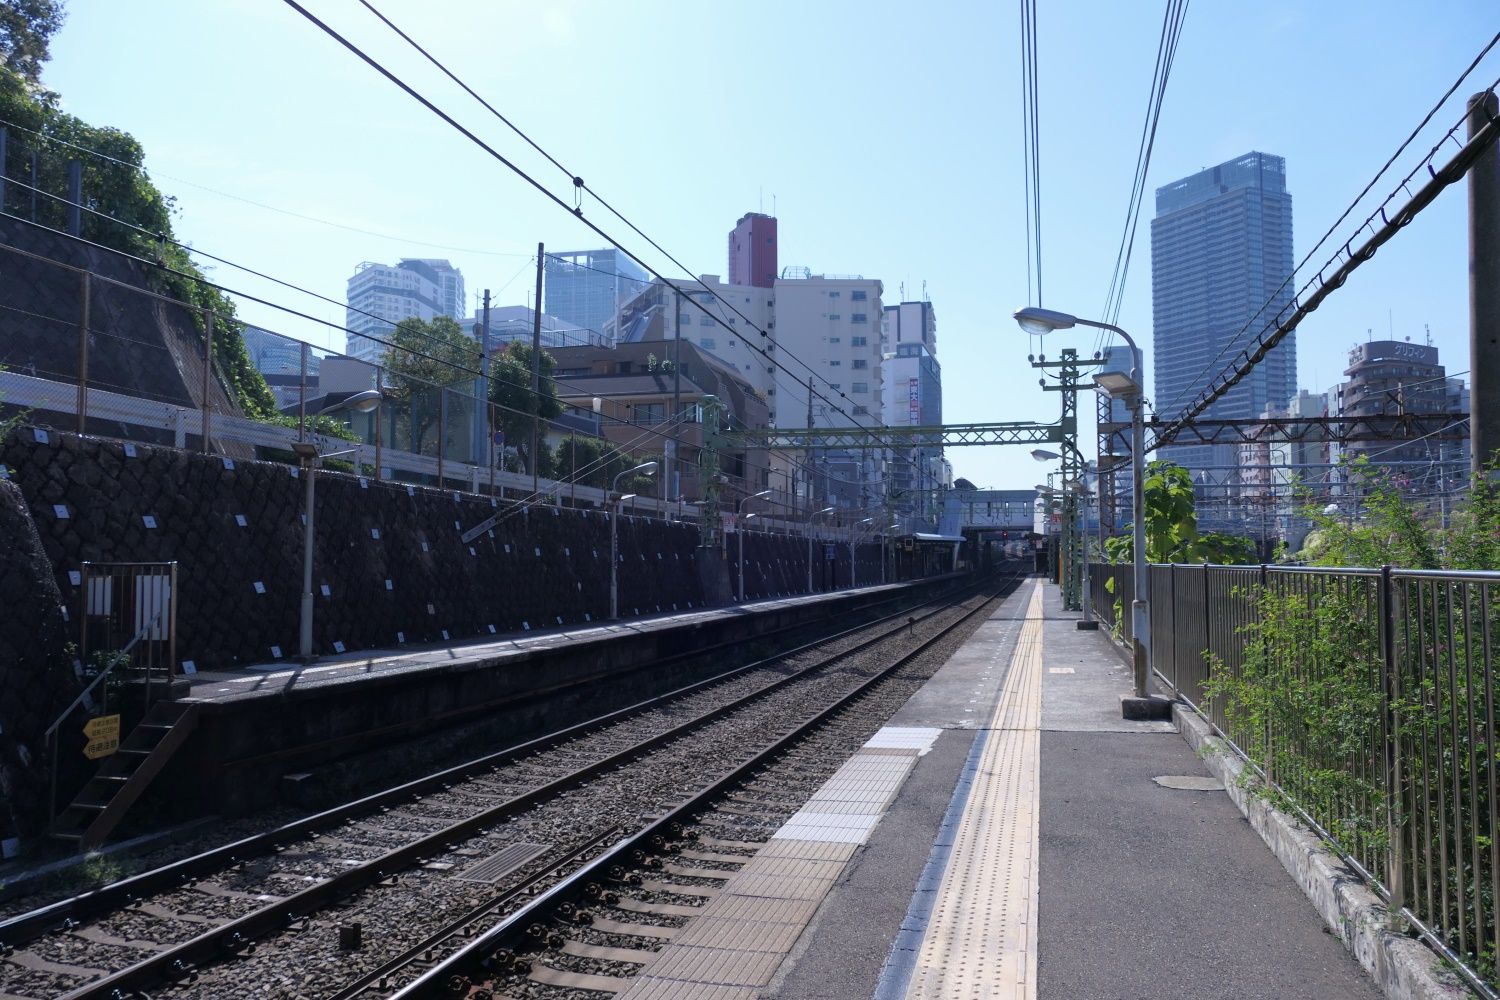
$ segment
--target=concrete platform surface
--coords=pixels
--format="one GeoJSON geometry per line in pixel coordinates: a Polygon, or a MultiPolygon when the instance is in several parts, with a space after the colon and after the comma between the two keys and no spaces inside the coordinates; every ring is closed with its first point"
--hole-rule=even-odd
{"type": "MultiPolygon", "coordinates": [[[[756,952],[738,957],[744,977],[710,986],[680,960],[642,970],[653,986],[639,996],[689,995],[695,982],[734,996],[815,1000],[937,998],[1244,998],[1376,998],[1380,992],[1322,923],[1310,903],[1169,723],[1121,721],[1119,699],[1129,691],[1129,672],[1105,634],[1079,630],[1057,606],[1056,589],[1033,580],[1015,592],[871,742],[930,732],[904,768],[891,772],[854,832],[802,825],[779,836],[832,838],[846,844],[838,859],[820,863],[815,887],[778,879],[778,892],[790,899],[820,901],[778,917],[776,938],[719,935],[717,947],[756,952]]],[[[838,775],[819,795],[837,795],[838,775]]]]}
{"type": "Polygon", "coordinates": [[[897,593],[910,585],[898,583],[748,602],[742,605],[684,610],[583,627],[541,628],[528,633],[502,635],[491,641],[481,640],[418,648],[363,651],[322,656],[307,665],[288,658],[234,668],[196,671],[187,675],[190,691],[186,700],[220,702],[273,695],[327,685],[357,683],[371,678],[448,668],[473,663],[491,663],[508,658],[521,658],[561,647],[706,625],[727,617],[747,617],[861,596],[878,597],[882,592],[897,593]]]}

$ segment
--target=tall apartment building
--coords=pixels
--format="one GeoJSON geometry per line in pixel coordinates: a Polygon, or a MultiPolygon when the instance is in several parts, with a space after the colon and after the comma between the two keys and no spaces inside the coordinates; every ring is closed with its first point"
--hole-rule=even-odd
{"type": "MultiPolygon", "coordinates": [[[[1168,419],[1180,413],[1292,299],[1292,196],[1287,190],[1284,158],[1254,151],[1156,189],[1156,215],[1152,222],[1152,276],[1154,327],[1154,385],[1151,398],[1157,413],[1168,419]]],[[[1272,407],[1284,407],[1296,390],[1295,334],[1290,334],[1250,373],[1203,414],[1210,418],[1253,418],[1272,407]]],[[[1206,474],[1209,482],[1223,482],[1236,463],[1234,445],[1178,445],[1164,450],[1163,456],[1206,474]]]]}
{"type": "MultiPolygon", "coordinates": [[[[1353,345],[1349,354],[1348,380],[1338,387],[1337,413],[1347,416],[1393,415],[1403,413],[1433,413],[1461,411],[1467,399],[1461,381],[1447,377],[1436,347],[1404,341],[1384,340],[1353,345]]],[[[1466,443],[1428,440],[1353,441],[1343,446],[1342,453],[1352,461],[1363,456],[1375,464],[1400,468],[1416,489],[1437,490],[1445,478],[1463,477],[1468,461],[1466,443]]]]}
{"type": "Polygon", "coordinates": [[[777,220],[773,217],[758,213],[748,213],[740,218],[728,237],[728,275],[730,284],[766,288],[773,287],[778,273],[777,220]]]}
{"type": "MultiPolygon", "coordinates": [[[[1130,433],[1131,413],[1125,401],[1098,392],[1096,398],[1096,419],[1098,430],[1098,452],[1100,456],[1110,456],[1112,476],[1100,478],[1101,487],[1107,487],[1107,492],[1101,490],[1096,499],[1098,515],[1112,533],[1133,520],[1133,465],[1130,453],[1130,433]]],[[[1132,374],[1136,366],[1133,352],[1124,343],[1108,347],[1097,374],[1114,373],[1132,374]]],[[[1134,377],[1143,380],[1145,372],[1137,372],[1134,377]]]]}
{"type": "Polygon", "coordinates": [[[440,314],[462,322],[465,312],[465,291],[462,273],[446,260],[403,258],[398,264],[391,266],[370,262],[361,263],[347,282],[346,298],[349,305],[346,315],[346,325],[351,332],[348,336],[346,354],[363,361],[378,362],[386,348],[372,337],[386,339],[401,320],[414,317],[429,321],[440,314]]]}
{"type": "MultiPolygon", "coordinates": [[[[806,268],[784,268],[774,285],[775,337],[780,348],[797,356],[799,362],[782,359],[801,381],[783,377],[778,384],[774,408],[777,427],[811,427],[879,426],[883,407],[881,332],[883,283],[856,275],[814,275],[806,268]]],[[[811,504],[857,509],[879,506],[885,501],[884,470],[886,455],[879,449],[813,449],[806,457],[802,475],[811,504]]]]}
{"type": "Polygon", "coordinates": [[[549,252],[544,267],[544,313],[582,328],[603,333],[616,324],[621,307],[636,296],[648,283],[649,277],[645,270],[619,250],[609,249],[549,252]]]}
{"type": "MultiPolygon", "coordinates": [[[[936,339],[935,311],[929,301],[917,301],[885,306],[882,316],[882,378],[883,392],[882,423],[888,426],[934,426],[942,423],[941,367],[935,355],[936,339]]],[[[939,502],[935,498],[949,470],[939,441],[928,445],[891,449],[887,454],[886,479],[893,507],[916,518],[912,528],[935,528],[939,502]]]]}
{"type": "MultiPolygon", "coordinates": [[[[655,281],[620,310],[616,342],[662,341],[661,358],[670,359],[676,336],[719,358],[735,371],[765,400],[773,425],[784,428],[878,425],[881,418],[881,281],[856,276],[814,275],[805,268],[787,268],[770,288],[726,283],[717,275],[702,275],[693,283],[678,282],[683,294],[655,281]]],[[[883,498],[882,474],[885,456],[877,450],[813,450],[807,453],[780,452],[772,455],[773,483],[810,502],[853,508],[878,504],[883,498]]]]}

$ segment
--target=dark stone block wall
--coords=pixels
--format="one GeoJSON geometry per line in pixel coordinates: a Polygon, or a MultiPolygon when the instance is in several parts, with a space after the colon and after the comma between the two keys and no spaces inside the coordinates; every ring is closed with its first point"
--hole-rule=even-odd
{"type": "MultiPolygon", "coordinates": [[[[178,656],[201,669],[293,656],[297,645],[302,571],[304,481],[295,467],[94,439],[24,426],[0,443],[0,461],[25,498],[64,605],[76,616],[80,594],[68,575],[84,561],[178,561],[178,656]]],[[[324,470],[317,478],[314,649],[321,653],[433,642],[597,621],[608,615],[610,519],[602,513],[571,509],[496,507],[488,498],[401,484],[383,484],[324,470]],[[496,513],[500,522],[470,543],[461,542],[462,533],[496,513]]],[[[693,562],[698,537],[695,527],[624,515],[619,526],[621,616],[626,618],[703,605],[693,562]]]]}
{"type": "Polygon", "coordinates": [[[81,690],[66,647],[69,640],[68,626],[63,617],[62,599],[48,558],[19,488],[14,483],[0,482],[0,840],[34,835],[45,821],[47,787],[43,737],[46,728],[81,690]]]}

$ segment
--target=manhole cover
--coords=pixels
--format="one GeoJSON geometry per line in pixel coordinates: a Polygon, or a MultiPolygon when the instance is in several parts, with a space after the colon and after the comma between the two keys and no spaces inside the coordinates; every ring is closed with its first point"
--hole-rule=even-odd
{"type": "Polygon", "coordinates": [[[1224,786],[1218,778],[1194,775],[1163,775],[1152,778],[1154,782],[1164,787],[1185,790],[1222,790],[1224,786]]]}

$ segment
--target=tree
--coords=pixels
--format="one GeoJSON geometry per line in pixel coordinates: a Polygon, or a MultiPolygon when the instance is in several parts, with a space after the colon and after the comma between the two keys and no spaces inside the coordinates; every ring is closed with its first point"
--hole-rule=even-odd
{"type": "Polygon", "coordinates": [[[8,0],[0,5],[0,53],[5,69],[19,77],[32,87],[39,87],[41,67],[50,57],[50,40],[61,27],[65,16],[61,0],[8,0]]]}
{"type": "MultiPolygon", "coordinates": [[[[164,265],[145,274],[149,289],[187,304],[200,335],[206,333],[202,310],[209,310],[221,317],[214,329],[214,359],[225,388],[248,418],[271,421],[278,414],[274,398],[261,373],[249,362],[233,302],[206,282],[186,250],[172,242],[174,201],[153,184],[143,169],[144,149],[136,139],[120,129],[92,125],[57,108],[58,95],[39,88],[38,73],[48,55],[48,41],[63,22],[60,0],[6,0],[0,3],[0,117],[18,127],[11,142],[33,145],[37,152],[37,175],[30,183],[45,191],[67,191],[71,151],[48,140],[56,140],[104,155],[77,154],[82,166],[82,187],[90,210],[82,214],[82,237],[109,248],[164,265]]],[[[69,206],[51,199],[41,199],[32,221],[54,229],[66,230],[69,206]]]]}
{"type": "MultiPolygon", "coordinates": [[[[1247,563],[1256,561],[1253,542],[1248,538],[1213,532],[1201,536],[1198,531],[1192,479],[1187,470],[1171,461],[1157,460],[1148,465],[1143,483],[1147,561],[1153,563],[1247,563]]],[[[1133,533],[1105,540],[1105,549],[1112,562],[1127,562],[1133,560],[1133,533]]]]}
{"type": "MultiPolygon", "coordinates": [[[[532,347],[521,341],[512,341],[505,351],[492,359],[489,390],[490,400],[497,405],[496,420],[505,437],[506,445],[515,449],[525,472],[533,469],[533,459],[530,455],[534,414],[539,416],[544,423],[561,415],[563,407],[557,397],[553,375],[556,369],[556,359],[543,349],[540,360],[540,393],[536,394],[531,391],[532,347]]],[[[551,457],[546,451],[544,426],[537,461],[539,475],[549,470],[551,457]]]]}
{"type": "Polygon", "coordinates": [[[442,413],[440,388],[454,386],[472,397],[474,393],[473,374],[479,363],[479,347],[463,331],[458,322],[447,316],[439,316],[428,322],[414,317],[400,321],[390,336],[382,358],[387,374],[385,390],[394,414],[394,444],[418,453],[437,449],[435,432],[442,413]]]}

